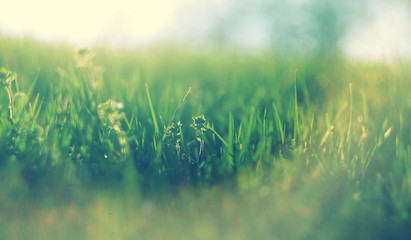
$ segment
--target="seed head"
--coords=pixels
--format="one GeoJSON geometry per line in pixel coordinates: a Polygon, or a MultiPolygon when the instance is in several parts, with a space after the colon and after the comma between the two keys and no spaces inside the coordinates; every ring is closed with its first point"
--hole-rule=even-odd
{"type": "Polygon", "coordinates": [[[13,72],[9,71],[5,68],[0,68],[0,80],[3,87],[10,86],[13,80],[17,79],[17,74],[13,72]]]}
{"type": "Polygon", "coordinates": [[[200,116],[192,117],[193,121],[193,122],[190,126],[197,130],[198,131],[204,132],[209,129],[209,124],[204,116],[205,115],[198,115],[200,116]]]}

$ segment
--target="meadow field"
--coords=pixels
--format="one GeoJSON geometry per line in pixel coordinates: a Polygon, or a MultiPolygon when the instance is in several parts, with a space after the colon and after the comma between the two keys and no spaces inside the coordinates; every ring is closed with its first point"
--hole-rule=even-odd
{"type": "Polygon", "coordinates": [[[284,56],[273,51],[259,52],[207,48],[199,49],[174,45],[161,45],[144,49],[76,49],[68,45],[43,43],[32,39],[0,36],[0,239],[353,239],[408,239],[411,227],[411,62],[401,59],[389,62],[361,62],[336,54],[284,56]]]}

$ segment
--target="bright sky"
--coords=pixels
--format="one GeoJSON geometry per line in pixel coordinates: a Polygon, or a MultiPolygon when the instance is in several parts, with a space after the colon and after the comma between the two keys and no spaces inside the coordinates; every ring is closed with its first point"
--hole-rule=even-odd
{"type": "Polygon", "coordinates": [[[177,16],[178,10],[183,4],[188,2],[188,0],[118,0],[114,1],[94,0],[12,0],[2,4],[2,10],[0,16],[0,30],[5,30],[14,33],[29,33],[46,40],[53,40],[57,39],[82,44],[87,44],[92,42],[99,38],[106,37],[110,41],[118,41],[124,38],[134,39],[142,41],[147,41],[160,35],[176,20],[177,16]]]}
{"type": "Polygon", "coordinates": [[[347,38],[345,40],[345,52],[354,57],[362,59],[367,59],[376,60],[380,59],[389,60],[396,56],[411,56],[411,23],[410,10],[399,1],[388,1],[384,2],[380,1],[379,3],[370,5],[372,14],[369,20],[356,26],[347,34],[347,38]]]}
{"type": "MultiPolygon", "coordinates": [[[[206,25],[207,21],[213,18],[213,13],[220,14],[227,5],[227,0],[119,0],[113,1],[91,0],[10,0],[2,4],[0,19],[0,31],[15,34],[30,34],[45,40],[61,40],[81,45],[88,45],[98,40],[103,40],[112,44],[136,42],[141,43],[148,43],[176,33],[190,34],[188,27],[200,29],[206,25]],[[190,21],[191,17],[197,20],[190,21]]],[[[371,14],[369,19],[350,30],[345,41],[344,49],[348,54],[357,58],[370,59],[379,59],[389,57],[396,54],[411,56],[411,19],[405,7],[398,1],[383,1],[369,0],[371,4],[371,14]]],[[[257,34],[264,35],[264,28],[256,28],[257,22],[249,23],[251,31],[244,30],[243,40],[245,45],[250,44],[259,44],[254,42],[248,43],[249,39],[244,36],[251,35],[258,40],[257,34]]]]}

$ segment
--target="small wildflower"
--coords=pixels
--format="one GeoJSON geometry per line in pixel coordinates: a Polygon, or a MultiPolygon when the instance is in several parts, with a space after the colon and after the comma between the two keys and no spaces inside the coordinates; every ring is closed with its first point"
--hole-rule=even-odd
{"type": "Polygon", "coordinates": [[[119,156],[125,156],[128,152],[128,148],[127,137],[125,132],[121,126],[121,122],[125,117],[125,113],[120,111],[124,107],[123,103],[114,101],[110,99],[98,105],[97,110],[98,116],[102,124],[104,130],[103,134],[111,135],[112,134],[117,138],[116,140],[119,145],[120,149],[118,150],[119,156]]]}
{"type": "Polygon", "coordinates": [[[190,126],[195,129],[196,133],[196,137],[198,141],[202,141],[202,137],[205,131],[206,132],[210,127],[210,126],[205,117],[203,116],[205,115],[199,115],[201,116],[192,117],[193,122],[190,126]]]}
{"type": "Polygon", "coordinates": [[[115,109],[120,110],[124,108],[124,104],[120,102],[118,102],[112,101],[111,106],[111,107],[115,109]]]}
{"type": "Polygon", "coordinates": [[[172,146],[173,144],[176,149],[179,156],[180,154],[180,147],[181,149],[180,143],[182,140],[182,124],[179,120],[176,125],[173,123],[172,123],[166,128],[165,132],[165,136],[169,138],[171,140],[172,146]]]}
{"type": "Polygon", "coordinates": [[[200,145],[199,152],[198,154],[200,159],[200,155],[201,157],[204,147],[204,133],[211,128],[209,123],[204,116],[205,115],[198,115],[200,116],[192,117],[193,122],[190,126],[195,129],[196,137],[197,141],[199,141],[200,145]]]}

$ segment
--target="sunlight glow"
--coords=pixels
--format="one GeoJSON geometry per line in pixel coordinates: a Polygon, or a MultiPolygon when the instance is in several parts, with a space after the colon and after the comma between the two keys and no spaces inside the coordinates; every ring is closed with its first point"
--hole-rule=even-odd
{"type": "MultiPolygon", "coordinates": [[[[205,38],[214,20],[225,14],[225,10],[234,0],[134,0],[100,1],[96,0],[11,0],[2,4],[2,11],[0,15],[0,33],[19,35],[31,35],[42,40],[53,41],[57,40],[82,45],[91,45],[97,42],[113,45],[130,45],[150,43],[169,37],[188,37],[198,35],[205,38]]],[[[411,31],[409,27],[411,20],[409,12],[402,1],[391,1],[369,0],[368,4],[371,14],[368,19],[351,27],[343,41],[343,50],[349,56],[362,59],[383,59],[395,56],[411,56],[411,31]]],[[[245,18],[243,24],[232,31],[233,44],[255,48],[264,47],[270,40],[267,35],[263,21],[249,21],[245,18]]],[[[299,4],[305,4],[312,0],[293,0],[299,4]]]]}
{"type": "Polygon", "coordinates": [[[411,19],[406,7],[400,2],[396,2],[381,2],[371,5],[373,7],[371,18],[364,24],[360,24],[352,29],[347,35],[345,42],[345,52],[349,55],[356,58],[370,60],[393,60],[390,58],[411,56],[411,43],[409,40],[411,37],[411,30],[409,26],[411,19]]]}
{"type": "Polygon", "coordinates": [[[38,0],[34,1],[26,0],[14,0],[6,2],[6,8],[3,8],[0,18],[0,30],[15,33],[26,34],[28,33],[45,40],[62,40],[75,43],[88,44],[96,40],[104,38],[109,41],[121,41],[126,39],[133,40],[148,40],[162,33],[175,20],[178,9],[185,0],[120,0],[114,1],[80,0],[65,1],[53,0],[38,0]]]}

